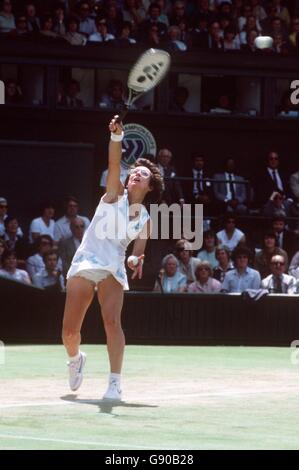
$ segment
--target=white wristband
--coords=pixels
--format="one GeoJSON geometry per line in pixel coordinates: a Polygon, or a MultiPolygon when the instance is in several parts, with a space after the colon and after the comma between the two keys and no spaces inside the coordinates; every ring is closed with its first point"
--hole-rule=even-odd
{"type": "Polygon", "coordinates": [[[116,142],[121,142],[123,140],[124,136],[124,132],[123,130],[121,134],[116,134],[111,132],[111,136],[110,137],[111,141],[116,142]]]}

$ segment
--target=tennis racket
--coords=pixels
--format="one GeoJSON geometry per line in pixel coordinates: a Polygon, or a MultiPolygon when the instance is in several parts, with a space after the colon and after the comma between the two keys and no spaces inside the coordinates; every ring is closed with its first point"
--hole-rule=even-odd
{"type": "Polygon", "coordinates": [[[127,83],[129,94],[127,101],[123,110],[121,111],[117,120],[122,121],[127,114],[131,106],[140,96],[149,91],[159,84],[168,71],[171,63],[170,55],[166,51],[152,48],[142,54],[130,70],[127,83]]]}

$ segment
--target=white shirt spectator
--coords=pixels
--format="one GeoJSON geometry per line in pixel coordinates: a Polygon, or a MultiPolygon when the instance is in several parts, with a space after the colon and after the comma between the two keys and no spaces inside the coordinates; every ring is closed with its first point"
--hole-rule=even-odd
{"type": "MultiPolygon", "coordinates": [[[[38,252],[34,255],[29,257],[26,261],[26,269],[32,280],[34,276],[34,275],[41,271],[45,268],[45,264],[44,263],[43,258],[38,252]]],[[[61,271],[62,271],[62,262],[61,258],[58,258],[57,265],[57,269],[61,271]]]]}
{"type": "Polygon", "coordinates": [[[217,233],[217,237],[219,241],[220,244],[225,246],[231,251],[233,251],[240,241],[245,235],[242,231],[236,228],[231,239],[228,239],[226,231],[224,229],[218,232],[217,233]]]}
{"type": "MultiPolygon", "coordinates": [[[[54,285],[57,284],[57,276],[51,274],[51,276],[46,269],[43,269],[33,276],[33,283],[35,286],[43,289],[54,285]]],[[[62,274],[60,274],[59,277],[59,283],[62,291],[65,288],[64,281],[62,274]]]]}
{"type": "Polygon", "coordinates": [[[31,282],[28,274],[25,270],[17,269],[13,273],[6,271],[8,270],[0,269],[0,277],[2,277],[11,280],[17,281],[25,284],[29,284],[30,286],[31,282]]]}
{"type": "Polygon", "coordinates": [[[30,225],[29,235],[29,239],[30,243],[33,243],[32,235],[32,231],[33,233],[37,233],[40,235],[47,235],[51,236],[52,239],[54,239],[54,230],[55,222],[52,218],[50,221],[50,225],[48,227],[45,223],[42,217],[38,217],[38,218],[33,219],[30,225]]]}
{"type": "MultiPolygon", "coordinates": [[[[282,294],[287,294],[292,295],[297,294],[297,281],[294,277],[284,273],[280,276],[280,278],[282,294]]],[[[278,293],[274,291],[276,290],[275,276],[272,274],[262,280],[261,287],[268,290],[270,294],[271,293],[278,293]]]]}
{"type": "Polygon", "coordinates": [[[240,293],[248,289],[259,289],[261,284],[261,278],[259,272],[251,268],[247,267],[245,271],[241,275],[236,269],[226,272],[224,280],[222,286],[222,290],[229,293],[240,293]]]}
{"type": "MultiPolygon", "coordinates": [[[[65,216],[62,217],[55,222],[54,233],[54,239],[55,241],[59,241],[62,239],[64,239],[72,237],[72,233],[70,227],[70,219],[65,216]]],[[[80,215],[77,216],[82,219],[84,221],[85,229],[85,231],[90,224],[90,222],[88,218],[80,215]]]]}
{"type": "Polygon", "coordinates": [[[96,33],[91,34],[88,39],[91,42],[107,42],[115,39],[115,36],[111,34],[108,33],[104,36],[103,37],[100,33],[96,32],[96,33]]]}
{"type": "Polygon", "coordinates": [[[6,15],[2,12],[1,14],[0,12],[0,33],[7,33],[15,29],[16,28],[14,16],[12,14],[10,15],[6,15]]]}

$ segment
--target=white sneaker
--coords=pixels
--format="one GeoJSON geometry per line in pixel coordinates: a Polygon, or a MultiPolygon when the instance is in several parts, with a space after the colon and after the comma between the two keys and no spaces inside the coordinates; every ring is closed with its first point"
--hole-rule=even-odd
{"type": "Polygon", "coordinates": [[[69,384],[72,391],[74,391],[78,390],[83,380],[83,373],[82,373],[86,360],[86,354],[82,352],[80,352],[80,356],[78,360],[74,361],[70,361],[68,362],[69,372],[69,384]]]}
{"type": "Polygon", "coordinates": [[[103,400],[107,400],[120,401],[122,400],[122,391],[120,390],[120,386],[117,380],[111,380],[109,384],[106,392],[103,397],[103,400]]]}

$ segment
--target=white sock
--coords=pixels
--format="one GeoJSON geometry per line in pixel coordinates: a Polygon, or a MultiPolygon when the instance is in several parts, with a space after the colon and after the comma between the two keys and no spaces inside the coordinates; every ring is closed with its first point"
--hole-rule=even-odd
{"type": "Polygon", "coordinates": [[[120,384],[121,376],[121,374],[115,373],[110,373],[109,378],[109,385],[112,382],[117,382],[117,384],[120,384]]]}
{"type": "Polygon", "coordinates": [[[78,353],[78,354],[74,356],[71,357],[70,355],[69,358],[70,362],[75,362],[79,360],[81,352],[80,353],[80,349],[78,353]]]}

